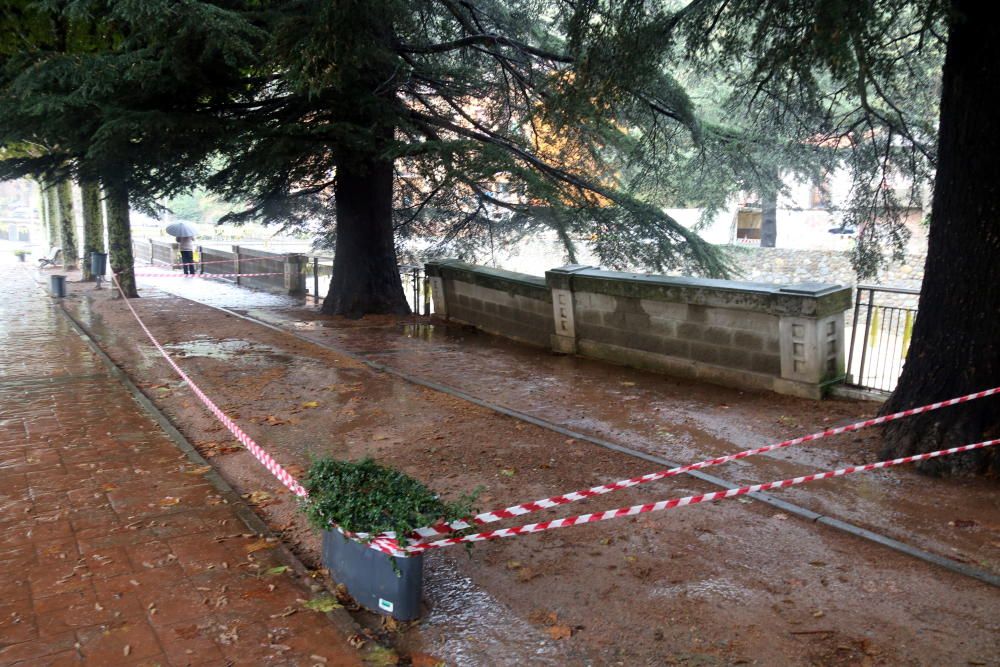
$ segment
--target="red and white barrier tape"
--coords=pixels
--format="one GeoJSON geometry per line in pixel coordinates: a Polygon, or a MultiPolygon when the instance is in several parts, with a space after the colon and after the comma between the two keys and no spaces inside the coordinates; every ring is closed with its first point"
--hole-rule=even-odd
{"type": "Polygon", "coordinates": [[[146,273],[136,272],[135,276],[144,277],[167,278],[208,278],[231,277],[250,277],[267,276],[284,275],[284,272],[248,273],[213,273],[191,274],[163,273],[146,273]]]}
{"type": "Polygon", "coordinates": [[[482,513],[467,519],[418,529],[414,535],[424,538],[439,536],[453,531],[490,523],[547,509],[674,476],[691,471],[717,465],[784,448],[885,423],[1000,393],[1000,386],[963,396],[830,429],[755,449],[751,449],[666,470],[662,470],[615,482],[482,513]]]}
{"type": "Polygon", "coordinates": [[[130,311],[150,340],[179,376],[189,385],[192,390],[205,405],[247,449],[253,456],[293,493],[297,496],[304,497],[308,495],[306,489],[287,471],[279,464],[212,401],[173,360],[143,322],[124,293],[115,274],[111,274],[114,282],[130,311]]]}
{"type": "Polygon", "coordinates": [[[271,261],[280,262],[283,260],[273,257],[261,257],[257,258],[251,257],[243,257],[241,256],[238,261],[235,257],[231,259],[217,260],[171,263],[155,258],[151,261],[151,264],[160,264],[166,266],[181,267],[187,264],[203,265],[206,264],[231,263],[241,263],[263,261],[271,261]]]}
{"type": "Polygon", "coordinates": [[[466,536],[447,538],[431,542],[401,546],[385,539],[381,541],[379,550],[390,548],[409,554],[421,553],[428,550],[469,542],[475,542],[541,532],[561,528],[651,512],[662,511],[699,503],[736,497],[752,493],[793,486],[819,480],[839,477],[859,472],[864,472],[989,447],[1000,444],[1000,438],[972,444],[858,466],[854,466],[761,484],[633,506],[525,525],[482,532],[466,536]]]}
{"type": "MultiPolygon", "coordinates": [[[[722,499],[892,466],[988,447],[1000,443],[1000,438],[964,446],[864,465],[723,491],[559,519],[427,542],[401,546],[391,533],[376,535],[369,544],[371,548],[392,555],[401,557],[456,544],[494,539],[549,530],[722,499]]],[[[480,514],[466,522],[462,520],[420,529],[413,536],[426,538],[570,503],[590,497],[672,476],[696,469],[711,466],[794,445],[872,426],[1000,393],[999,387],[875,418],[762,447],[588,489],[480,514]]],[[[220,409],[207,396],[173,360],[146,326],[125,296],[116,276],[112,273],[112,278],[134,318],[160,353],[206,406],[261,463],[297,496],[306,497],[309,493],[290,474],[220,409]]],[[[358,540],[370,538],[367,534],[344,532],[348,536],[358,540]]]]}

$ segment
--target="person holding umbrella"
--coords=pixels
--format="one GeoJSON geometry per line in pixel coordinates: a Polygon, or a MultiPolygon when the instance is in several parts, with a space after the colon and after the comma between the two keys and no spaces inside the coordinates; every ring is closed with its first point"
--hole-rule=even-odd
{"type": "Polygon", "coordinates": [[[194,263],[194,240],[198,230],[187,222],[176,222],[166,227],[166,232],[170,235],[175,237],[179,246],[184,273],[186,275],[196,275],[196,270],[194,263]]]}

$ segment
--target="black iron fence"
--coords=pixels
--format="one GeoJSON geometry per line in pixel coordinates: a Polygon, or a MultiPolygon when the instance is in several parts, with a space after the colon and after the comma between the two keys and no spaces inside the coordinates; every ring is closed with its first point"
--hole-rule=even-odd
{"type": "MultiPolygon", "coordinates": [[[[423,267],[419,265],[400,265],[399,270],[402,284],[409,306],[414,314],[431,315],[431,298],[429,286],[424,275],[423,267]]],[[[333,270],[333,257],[309,255],[306,260],[305,269],[305,283],[308,296],[318,301],[323,299],[328,292],[333,270]]]]}
{"type": "Polygon", "coordinates": [[[917,314],[916,302],[919,290],[863,285],[858,285],[856,294],[851,331],[848,361],[848,384],[865,389],[890,392],[895,388],[909,348],[913,327],[917,314]]]}

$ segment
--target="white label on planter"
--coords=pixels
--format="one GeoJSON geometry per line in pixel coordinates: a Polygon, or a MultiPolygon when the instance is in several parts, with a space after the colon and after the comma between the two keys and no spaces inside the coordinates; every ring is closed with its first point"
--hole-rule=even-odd
{"type": "Polygon", "coordinates": [[[379,598],[379,607],[380,609],[389,613],[392,613],[394,609],[394,603],[385,599],[379,598]]]}

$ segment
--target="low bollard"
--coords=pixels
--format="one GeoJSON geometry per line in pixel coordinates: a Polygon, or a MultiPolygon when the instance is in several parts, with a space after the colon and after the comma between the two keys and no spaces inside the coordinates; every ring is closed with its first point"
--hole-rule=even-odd
{"type": "Polygon", "coordinates": [[[50,295],[56,298],[61,298],[65,297],[65,275],[58,275],[54,274],[50,276],[50,295]]]}

